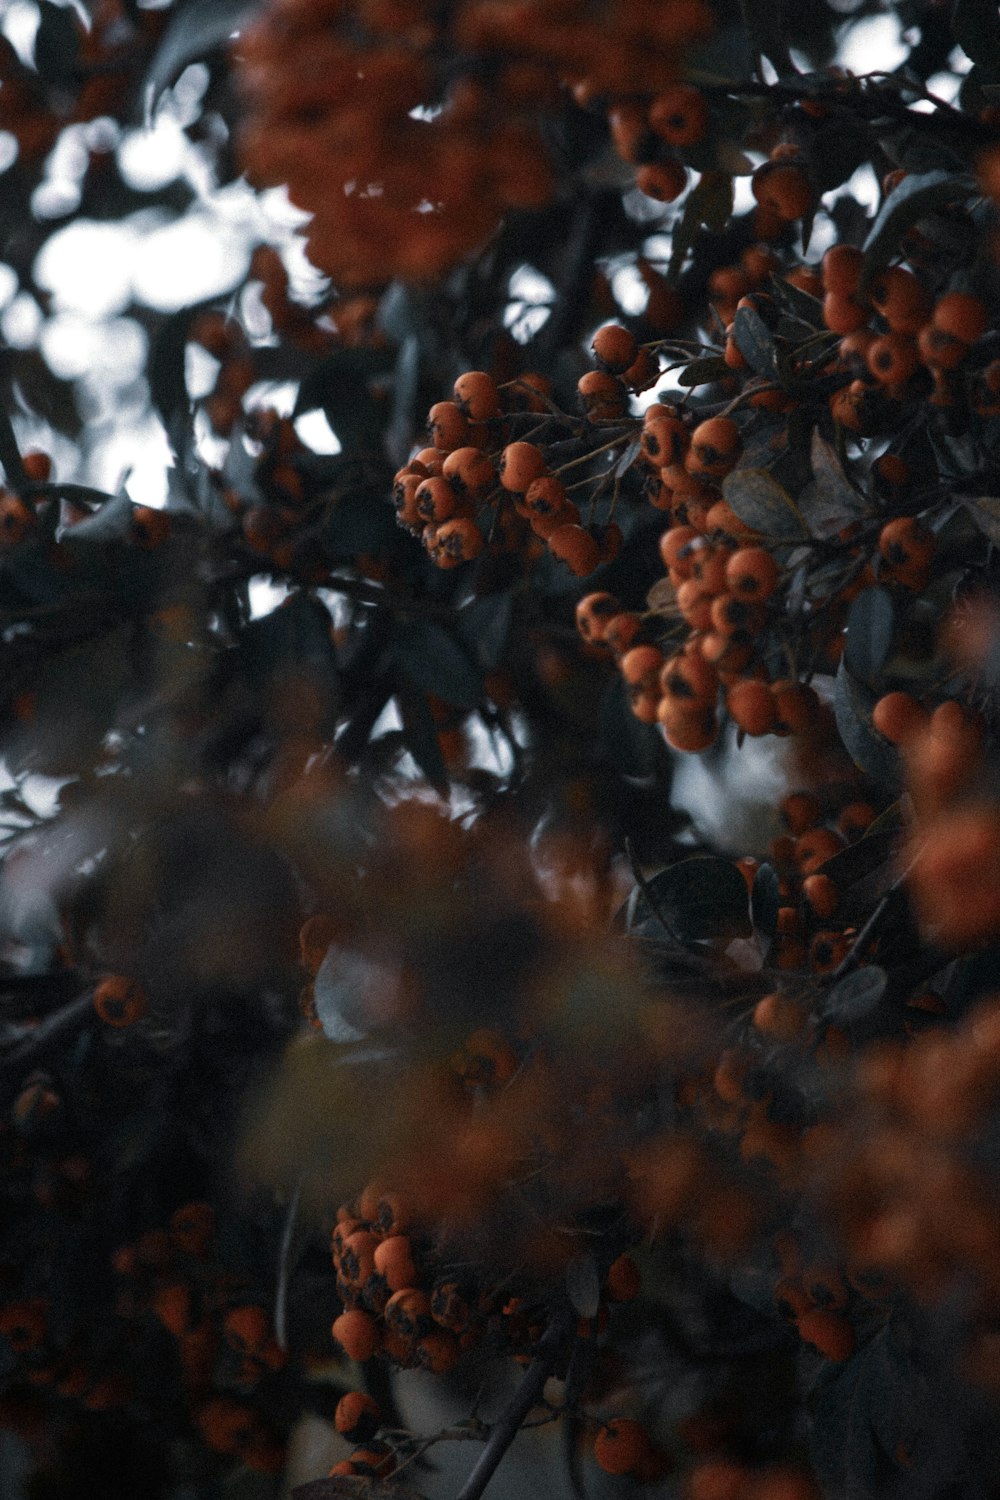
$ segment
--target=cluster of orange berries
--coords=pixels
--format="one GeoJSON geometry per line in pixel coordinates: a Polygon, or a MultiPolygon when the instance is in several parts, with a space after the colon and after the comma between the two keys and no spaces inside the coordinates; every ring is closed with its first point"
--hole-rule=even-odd
{"type": "MultiPolygon", "coordinates": [[[[1000,1294],[1000,1233],[993,1208],[995,1185],[977,1145],[994,1119],[1000,1089],[1000,1006],[994,997],[978,1003],[953,1029],[933,1024],[911,1041],[883,1040],[867,1049],[856,1064],[856,1111],[845,1116],[840,1138],[819,1161],[851,1260],[874,1282],[904,1286],[923,1305],[937,1304],[961,1283],[970,1325],[966,1373],[996,1390],[995,1330],[1000,1294]]],[[[929,990],[921,1000],[930,1018],[946,1009],[939,995],[929,990]]]]}
{"type": "Polygon", "coordinates": [[[153,1316],[174,1340],[182,1381],[194,1424],[208,1447],[222,1455],[237,1456],[253,1470],[278,1473],[284,1464],[284,1446],[252,1398],[255,1391],[287,1364],[287,1355],[275,1338],[270,1316],[260,1303],[247,1299],[244,1287],[212,1253],[215,1237],[215,1214],[210,1204],[198,1200],[176,1208],[166,1229],[149,1231],[134,1244],[122,1246],[113,1255],[112,1268],[120,1283],[114,1312],[127,1321],[153,1316]]]}
{"type": "MultiPolygon", "coordinates": [[[[184,1394],[194,1424],[208,1447],[264,1473],[281,1472],[285,1449],[251,1393],[286,1364],[286,1355],[276,1342],[266,1309],[241,1295],[242,1287],[212,1254],[216,1219],[210,1204],[194,1200],[175,1209],[166,1228],[150,1230],[133,1243],[119,1247],[111,1258],[117,1287],[112,1312],[120,1324],[159,1324],[174,1341],[184,1394]]],[[[0,1334],[17,1361],[17,1373],[29,1386],[93,1412],[125,1408],[142,1397],[132,1363],[134,1338],[118,1349],[103,1333],[92,1349],[75,1334],[60,1343],[46,1298],[32,1297],[9,1302],[0,1309],[0,1334]]]]}
{"type": "MultiPolygon", "coordinates": [[[[427,416],[432,445],[417,452],[394,477],[392,498],[399,524],[420,537],[436,566],[449,569],[478,556],[488,544],[501,551],[519,551],[533,539],[580,576],[615,556],[623,539],[616,523],[599,528],[583,526],[581,515],[558,472],[551,471],[543,446],[527,440],[504,441],[512,412],[528,410],[545,417],[549,409],[549,383],[529,373],[501,391],[489,373],[471,370],[456,379],[452,400],[434,403],[427,416]]],[[[587,413],[593,421],[597,399],[587,413]]]]}
{"type": "Polygon", "coordinates": [[[823,324],[840,337],[838,361],[859,373],[829,397],[833,417],[850,431],[862,434],[877,430],[879,419],[877,396],[896,404],[924,394],[928,373],[934,383],[926,397],[932,406],[949,407],[964,399],[981,415],[992,415],[997,408],[1000,367],[995,362],[967,373],[963,384],[959,382],[973,349],[990,325],[990,308],[980,295],[957,287],[935,296],[918,274],[903,264],[890,265],[866,278],[864,252],[844,243],[829,248],[821,263],[823,324]]]}
{"type": "Polygon", "coordinates": [[[426,0],[373,0],[350,8],[336,0],[274,0],[240,36],[235,56],[248,119],[239,138],[241,157],[250,179],[259,185],[285,184],[294,203],[313,215],[305,234],[311,261],[345,288],[396,275],[411,279],[433,278],[486,240],[509,209],[542,207],[553,191],[553,175],[539,127],[541,115],[567,107],[564,86],[572,86],[581,102],[609,93],[675,84],[684,46],[711,30],[712,15],[704,0],[640,9],[618,0],[597,12],[581,3],[464,0],[444,13],[426,0]]]}
{"type": "Polygon", "coordinates": [[[929,711],[910,692],[894,691],[880,697],[873,710],[873,727],[900,751],[907,792],[908,830],[899,856],[918,919],[930,938],[949,948],[959,948],[995,937],[1000,930],[1000,813],[985,752],[985,727],[979,714],[948,698],[929,711]]]}

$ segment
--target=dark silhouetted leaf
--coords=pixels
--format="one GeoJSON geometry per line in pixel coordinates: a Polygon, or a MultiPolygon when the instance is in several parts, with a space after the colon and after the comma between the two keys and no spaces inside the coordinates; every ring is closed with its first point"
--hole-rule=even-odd
{"type": "Polygon", "coordinates": [[[678,273],[703,226],[720,233],[732,213],[733,197],[733,182],[729,174],[716,170],[705,171],[686,199],[679,224],[675,224],[672,233],[672,249],[669,273],[672,277],[678,273]]]}
{"type": "Polygon", "coordinates": [[[572,1258],[566,1267],[565,1280],[567,1294],[574,1308],[581,1318],[590,1319],[596,1317],[600,1302],[600,1277],[594,1255],[588,1252],[582,1252],[572,1258]]]}
{"type": "Polygon", "coordinates": [[[735,469],[723,479],[722,488],[724,497],[738,517],[751,527],[765,535],[779,539],[798,540],[808,535],[807,527],[792,497],[766,470],[751,468],[735,469]]]}
{"type": "Polygon", "coordinates": [[[480,674],[452,635],[434,622],[425,619],[397,623],[392,633],[392,652],[397,665],[409,681],[426,692],[432,692],[457,708],[468,709],[475,708],[482,698],[482,683],[480,674]]]}
{"type": "Polygon", "coordinates": [[[955,0],[951,18],[951,28],[954,39],[972,61],[994,69],[1000,61],[1000,12],[995,0],[955,0]]]}
{"type": "Polygon", "coordinates": [[[837,675],[834,699],[834,708],[838,730],[845,747],[856,764],[877,782],[888,788],[896,788],[899,780],[898,758],[894,749],[873,726],[872,713],[878,695],[853,675],[842,659],[837,675]]]}
{"type": "Polygon", "coordinates": [[[975,497],[962,497],[962,503],[981,532],[994,544],[1000,545],[1000,498],[989,496],[979,496],[975,497]]]}
{"type": "Polygon", "coordinates": [[[769,947],[777,931],[778,915],[780,904],[779,878],[771,864],[763,863],[755,873],[750,899],[751,919],[755,935],[769,947]]]}
{"type": "Polygon", "coordinates": [[[490,672],[498,666],[505,652],[513,616],[513,597],[508,593],[497,593],[474,600],[459,611],[456,624],[456,632],[472,658],[477,661],[484,672],[490,672]]]}
{"type": "Polygon", "coordinates": [[[135,507],[128,494],[122,491],[115,495],[107,497],[99,509],[68,527],[63,534],[63,540],[70,546],[83,543],[122,541],[129,535],[135,507]]]}
{"type": "Polygon", "coordinates": [[[895,614],[892,597],[887,589],[879,586],[865,588],[852,602],[847,617],[844,659],[849,670],[856,678],[873,688],[877,686],[879,675],[891,651],[895,622],[895,614]]]}
{"type": "Polygon", "coordinates": [[[655,769],[663,743],[657,726],[642,724],[629,707],[626,684],[620,675],[616,673],[601,703],[599,719],[599,730],[602,750],[612,764],[625,775],[640,777],[649,776],[655,769]]]}
{"type": "Polygon", "coordinates": [[[326,410],[340,402],[345,387],[357,391],[370,377],[392,371],[397,361],[397,351],[391,346],[361,346],[337,350],[319,362],[301,382],[292,415],[298,416],[315,409],[326,410]]]}
{"type": "Polygon", "coordinates": [[[361,553],[378,553],[396,537],[397,531],[394,514],[385,495],[373,485],[364,483],[345,490],[333,499],[323,532],[325,544],[335,553],[352,558],[361,553]]]}
{"type": "Polygon", "coordinates": [[[848,1028],[862,1022],[872,1014],[880,1004],[887,988],[887,975],[885,970],[875,965],[865,965],[854,970],[839,981],[825,998],[823,1012],[826,1018],[848,1028]]]}
{"type": "Polygon", "coordinates": [[[864,243],[865,265],[859,292],[863,294],[871,277],[897,254],[902,236],[922,218],[946,204],[966,197],[975,189],[973,178],[940,170],[908,174],[889,195],[880,210],[864,243]]]}
{"type": "Polygon", "coordinates": [[[648,897],[644,895],[638,906],[647,902],[655,909],[647,914],[660,916],[670,934],[684,943],[749,936],[752,931],[747,888],[742,876],[730,860],[713,856],[697,856],[667,867],[646,882],[648,897]]]}
{"type": "Polygon", "coordinates": [[[685,387],[695,387],[699,385],[713,383],[727,376],[731,371],[721,356],[706,356],[694,360],[677,372],[676,379],[679,385],[685,387]]]}
{"type": "Polygon", "coordinates": [[[70,8],[55,4],[50,0],[38,0],[39,22],[34,45],[34,61],[39,74],[48,83],[65,85],[72,82],[80,48],[80,28],[70,8]]]}
{"type": "Polygon", "coordinates": [[[868,1350],[867,1345],[843,1363],[827,1365],[818,1383],[818,1398],[814,1406],[810,1446],[813,1464],[824,1491],[858,1500],[874,1500],[878,1493],[879,1456],[869,1411],[870,1391],[866,1377],[868,1350]]]}
{"type": "Polygon", "coordinates": [[[811,534],[818,539],[830,539],[860,517],[868,513],[869,508],[863,498],[853,487],[845,474],[835,449],[824,439],[817,428],[813,431],[811,442],[811,459],[814,481],[805,487],[798,497],[797,504],[811,534]]]}
{"type": "Polygon", "coordinates": [[[424,692],[414,688],[400,688],[396,695],[403,726],[402,733],[405,746],[430,785],[442,796],[448,796],[449,778],[440,743],[438,732],[424,692]]]}
{"type": "Polygon", "coordinates": [[[761,375],[773,378],[777,372],[777,358],[773,335],[759,314],[751,306],[737,309],[732,326],[731,333],[743,357],[752,370],[761,375]]]}

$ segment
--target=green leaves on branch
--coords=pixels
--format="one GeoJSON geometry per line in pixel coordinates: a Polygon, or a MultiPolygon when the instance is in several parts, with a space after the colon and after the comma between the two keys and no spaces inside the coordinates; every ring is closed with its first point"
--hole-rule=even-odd
{"type": "Polygon", "coordinates": [[[795,501],[770,473],[762,469],[735,469],[723,479],[722,486],[723,496],[737,516],[747,525],[769,537],[794,541],[805,539],[809,534],[808,529],[795,501]]]}

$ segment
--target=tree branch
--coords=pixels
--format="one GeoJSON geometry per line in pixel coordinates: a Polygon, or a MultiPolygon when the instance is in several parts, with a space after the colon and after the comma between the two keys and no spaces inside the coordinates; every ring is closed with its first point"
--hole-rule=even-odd
{"type": "Polygon", "coordinates": [[[483,1451],[455,1500],[478,1500],[519,1430],[532,1406],[536,1404],[575,1323],[577,1316],[573,1309],[567,1308],[554,1315],[538,1344],[536,1353],[521,1382],[507,1406],[493,1426],[483,1451]]]}

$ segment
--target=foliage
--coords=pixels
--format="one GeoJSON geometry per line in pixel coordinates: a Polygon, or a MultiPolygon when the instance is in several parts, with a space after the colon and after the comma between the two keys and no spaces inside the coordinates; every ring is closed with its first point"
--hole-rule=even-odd
{"type": "Polygon", "coordinates": [[[1000,539],[1000,15],[991,0],[854,5],[542,0],[39,1],[34,39],[0,37],[0,124],[10,149],[0,209],[8,287],[0,408],[0,1057],[3,1236],[0,1252],[0,1422],[33,1497],[237,1497],[443,1494],[430,1457],[443,1443],[474,1446],[459,1500],[505,1491],[505,1458],[523,1426],[559,1428],[569,1489],[721,1500],[979,1496],[996,1490],[1000,876],[997,544],[1000,539]],[[104,263],[85,278],[102,309],[85,328],[66,288],[80,231],[103,246],[208,223],[233,252],[185,293],[142,278],[109,293],[104,263]],[[422,1370],[465,1414],[430,1433],[411,1431],[396,1405],[395,1370],[422,1370]],[[901,62],[861,76],[838,61],[863,24],[898,21],[901,62]],[[785,785],[743,837],[755,741],[771,752],[785,785]],[[330,1474],[299,1472],[288,1455],[308,1413],[327,1420],[330,1474]],[[170,445],[162,496],[113,460],[123,439],[139,463],[153,434],[170,445]],[[142,177],[130,156],[154,122],[178,147],[176,172],[142,177]],[[717,839],[679,793],[693,767],[723,800],[717,839]],[[480,1411],[483,1380],[507,1379],[507,1397],[480,1411]]]}

